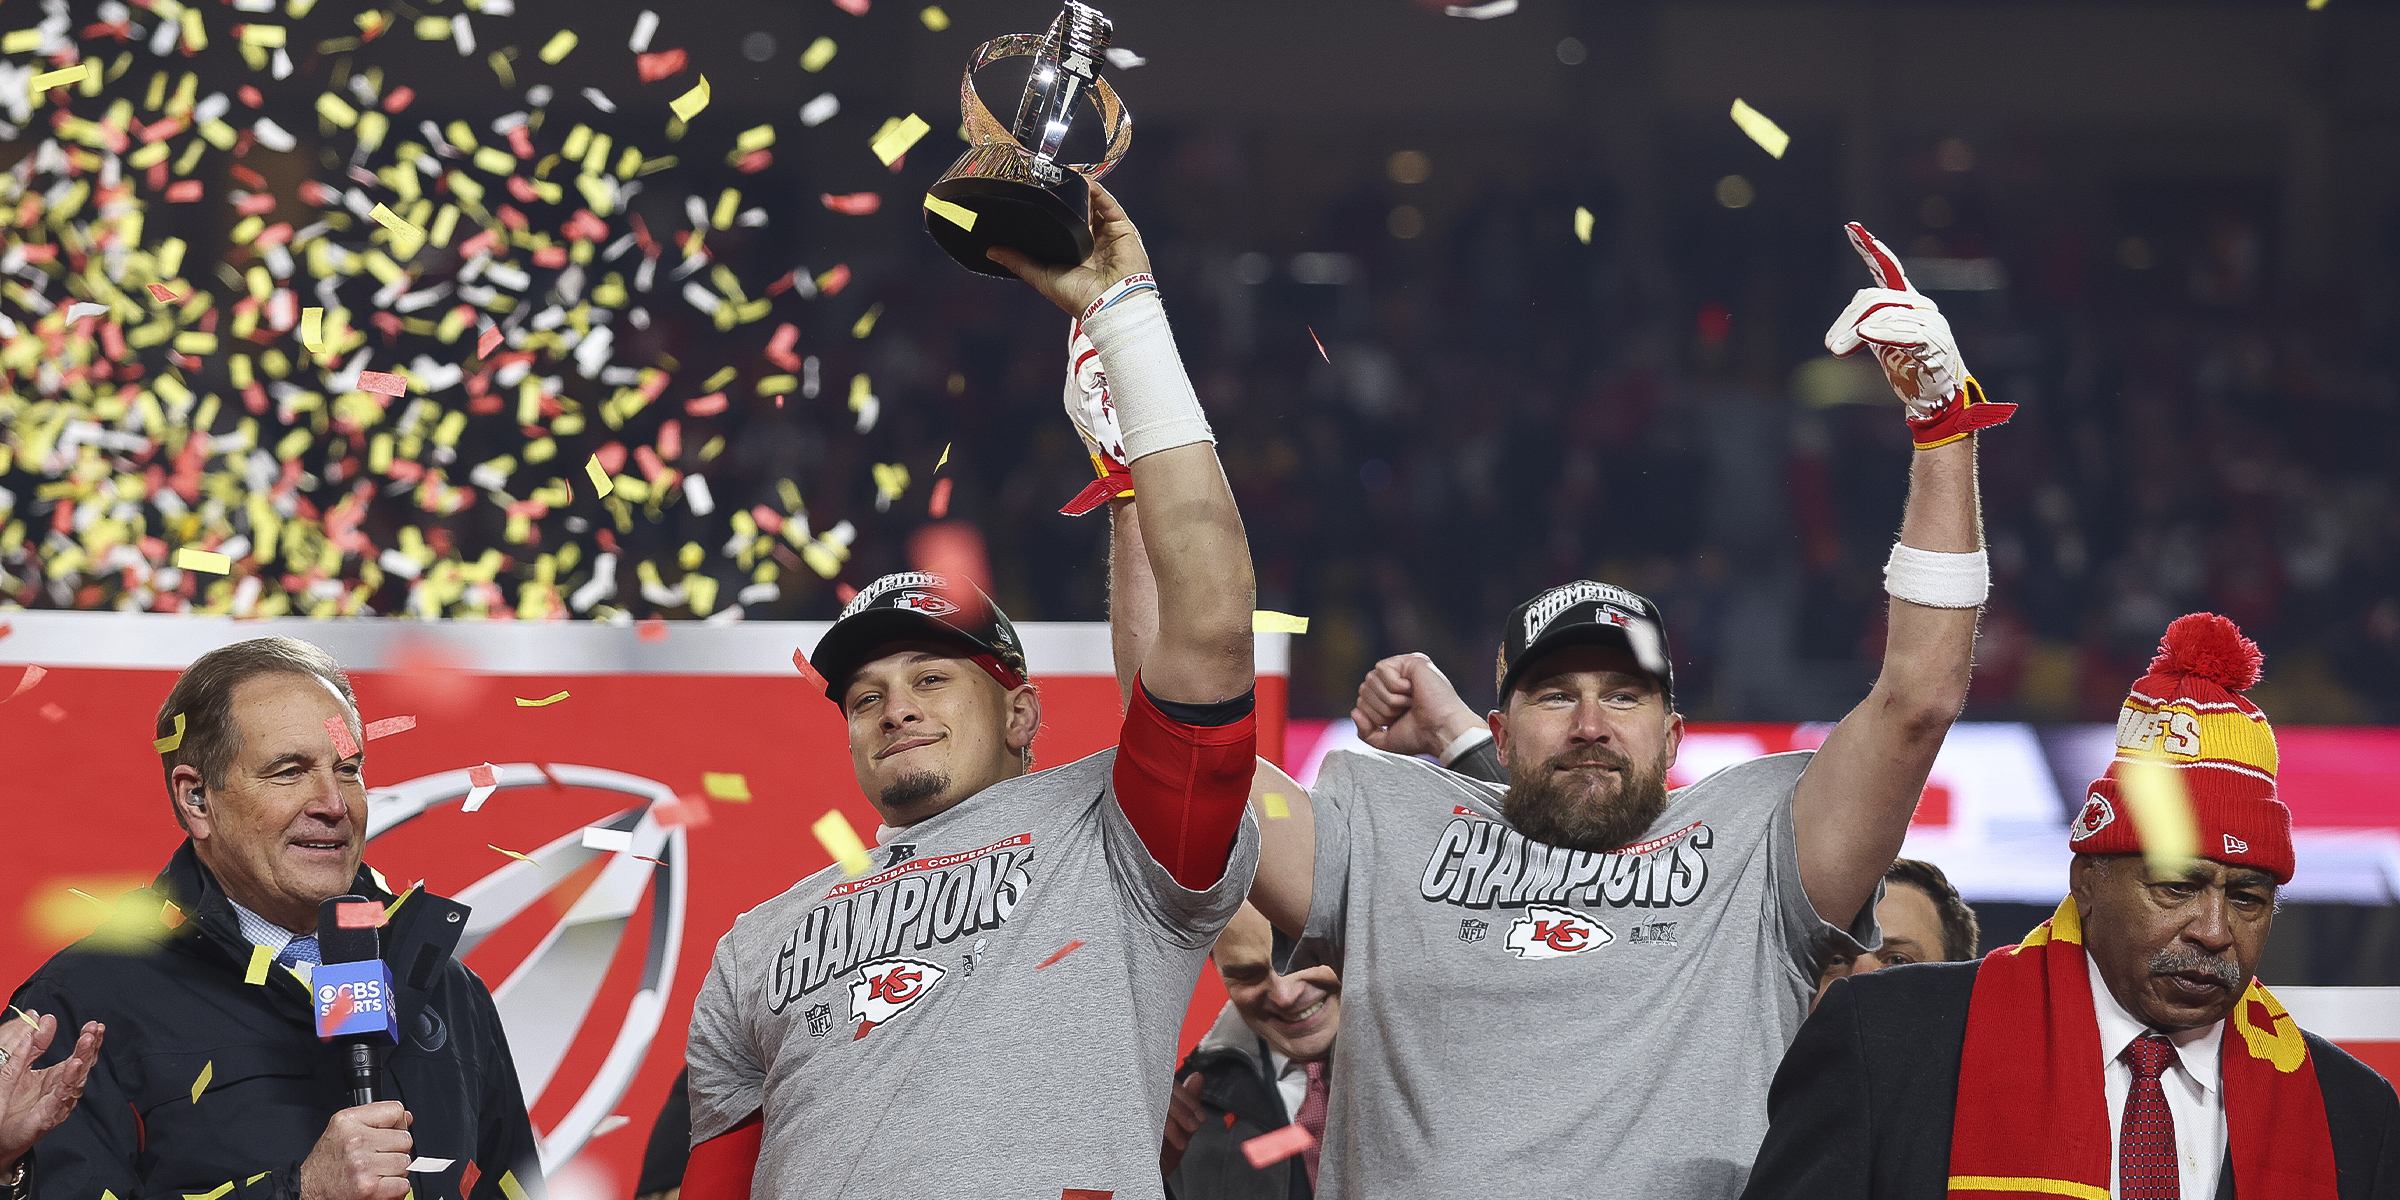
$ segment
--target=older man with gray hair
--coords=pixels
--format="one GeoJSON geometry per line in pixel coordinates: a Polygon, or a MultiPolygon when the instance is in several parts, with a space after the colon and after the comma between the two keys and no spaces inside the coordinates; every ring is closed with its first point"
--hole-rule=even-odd
{"type": "MultiPolygon", "coordinates": [[[[321,648],[293,639],[269,636],[208,652],[182,674],[158,713],[156,744],[173,817],[188,836],[150,888],[124,898],[107,927],[57,954],[15,993],[16,1005],[56,1016],[58,1029],[103,1021],[107,1035],[76,1108],[25,1159],[10,1200],[30,1194],[53,1200],[186,1196],[251,1200],[401,1200],[406,1195],[532,1200],[543,1193],[536,1143],[497,1012],[483,983],[453,956],[468,910],[418,889],[397,898],[362,861],[366,824],[364,733],[348,677],[321,648]],[[319,905],[343,894],[367,897],[383,908],[380,949],[393,981],[397,1044],[376,1050],[385,1098],[359,1105],[318,1037],[310,973],[319,963],[319,905]]],[[[63,1038],[44,1057],[66,1056],[63,1038]]]]}

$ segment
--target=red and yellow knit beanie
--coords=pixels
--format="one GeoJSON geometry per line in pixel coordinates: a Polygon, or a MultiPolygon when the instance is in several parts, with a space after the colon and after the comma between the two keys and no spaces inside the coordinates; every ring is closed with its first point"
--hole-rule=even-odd
{"type": "Polygon", "coordinates": [[[2070,848],[2081,854],[2139,853],[2143,848],[2135,818],[2119,791],[2119,771],[2138,756],[2177,769],[2190,797],[2203,858],[2268,871],[2279,884],[2290,882],[2295,866],[2289,809],[2276,798],[2277,748],[2264,712],[2240,694],[2260,680],[2264,654],[2230,620],[2209,612],[2183,616],[2170,625],[2145,676],[2135,684],[2121,708],[2116,733],[2117,753],[2106,774],[2093,782],[2069,833],[2070,848]]]}

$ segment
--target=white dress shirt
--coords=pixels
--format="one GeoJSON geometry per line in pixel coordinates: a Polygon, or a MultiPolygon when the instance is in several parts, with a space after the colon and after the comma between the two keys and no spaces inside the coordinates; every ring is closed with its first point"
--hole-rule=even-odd
{"type": "MultiPolygon", "coordinates": [[[[2226,1022],[2221,1020],[2211,1025],[2166,1035],[2177,1056],[2162,1073],[2159,1083],[2174,1123],[2183,1200],[2207,1200],[2215,1195],[2228,1144],[2221,1088],[2220,1056],[2226,1022]]],[[[2111,1141],[2111,1200],[2121,1195],[2116,1177],[2123,1117],[2133,1078],[2132,1066],[2118,1057],[2135,1038],[2155,1032],[2120,1006],[2087,954],[2087,966],[2099,1031],[2111,1141]]]]}
{"type": "Polygon", "coordinates": [[[268,947],[271,955],[279,956],[291,942],[300,936],[289,930],[233,901],[228,897],[228,904],[234,909],[242,934],[254,945],[268,947]]]}
{"type": "Polygon", "coordinates": [[[1305,1099],[1307,1088],[1306,1063],[1293,1060],[1270,1048],[1268,1048],[1269,1065],[1282,1100],[1287,1121],[1296,1121],[1305,1099]]]}

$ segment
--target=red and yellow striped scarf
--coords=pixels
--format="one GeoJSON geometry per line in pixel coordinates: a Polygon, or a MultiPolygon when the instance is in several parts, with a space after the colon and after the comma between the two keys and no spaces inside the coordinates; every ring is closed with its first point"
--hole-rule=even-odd
{"type": "MultiPolygon", "coordinates": [[[[2107,1111],[2098,1031],[2077,906],[2071,896],[2020,944],[1995,950],[1982,961],[1974,986],[1961,1062],[1948,1180],[1950,1200],[2108,1199],[2113,1174],[2111,1128],[2116,1117],[2107,1111]]],[[[2222,1089],[2233,1172],[2239,1195],[2280,1200],[2336,1200],[2336,1177],[2329,1130],[2313,1061],[2295,1021],[2254,978],[2232,1013],[2222,1054],[2222,1089]]]]}

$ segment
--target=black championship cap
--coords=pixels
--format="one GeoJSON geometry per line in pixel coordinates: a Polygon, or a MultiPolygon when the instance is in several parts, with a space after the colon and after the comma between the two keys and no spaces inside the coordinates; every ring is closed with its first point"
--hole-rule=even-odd
{"type": "Polygon", "coordinates": [[[1571,644],[1594,643],[1624,646],[1657,681],[1671,702],[1674,688],[1671,663],[1663,622],[1658,609],[1648,599],[1614,585],[1578,580],[1546,590],[1516,608],[1509,617],[1498,661],[1498,696],[1503,705],[1522,671],[1538,657],[1571,644]]]}
{"type": "Polygon", "coordinates": [[[881,648],[898,642],[927,641],[955,643],[1007,689],[1024,685],[1028,673],[1020,642],[1009,619],[971,580],[927,572],[901,572],[881,577],[856,594],[810,656],[811,666],[826,680],[826,695],[839,705],[850,678],[860,666],[878,657],[881,648]]]}

